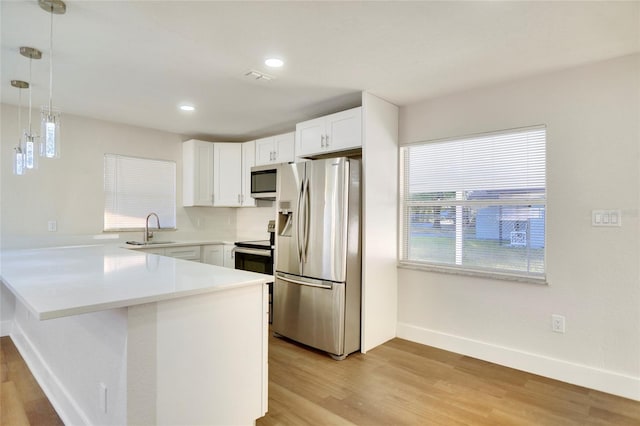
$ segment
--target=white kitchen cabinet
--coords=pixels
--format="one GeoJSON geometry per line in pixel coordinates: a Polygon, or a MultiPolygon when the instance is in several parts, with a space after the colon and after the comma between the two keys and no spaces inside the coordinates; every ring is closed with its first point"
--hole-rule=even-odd
{"type": "Polygon", "coordinates": [[[201,260],[201,253],[200,246],[198,245],[196,246],[188,246],[172,247],[168,247],[164,248],[164,255],[170,257],[200,262],[201,260]]]}
{"type": "Polygon", "coordinates": [[[147,253],[155,254],[160,255],[165,255],[165,249],[163,248],[144,248],[140,249],[136,249],[136,250],[141,251],[147,253]]]}
{"type": "Polygon", "coordinates": [[[213,171],[213,206],[236,207],[246,207],[255,206],[255,201],[250,195],[250,168],[254,165],[255,159],[255,151],[253,141],[243,143],[214,143],[213,156],[214,160],[213,171]]]}
{"type": "Polygon", "coordinates": [[[296,124],[295,147],[295,153],[298,157],[302,157],[347,150],[358,148],[362,147],[362,107],[357,107],[352,109],[296,124]]]}
{"type": "Polygon", "coordinates": [[[195,140],[188,140],[183,143],[183,206],[213,206],[213,154],[214,144],[210,142],[195,140]]]}
{"type": "Polygon", "coordinates": [[[196,261],[200,262],[201,258],[200,245],[195,245],[193,246],[163,247],[154,247],[136,248],[135,250],[144,252],[187,260],[196,261]]]}
{"type": "Polygon", "coordinates": [[[238,143],[214,143],[213,156],[214,161],[213,174],[213,206],[237,207],[241,205],[242,183],[242,145],[238,143]]]}
{"type": "Polygon", "coordinates": [[[235,245],[232,245],[228,244],[223,246],[223,266],[226,267],[230,268],[235,269],[235,259],[234,255],[235,255],[234,251],[235,245]]]}
{"type": "Polygon", "coordinates": [[[255,164],[256,157],[255,156],[255,141],[250,141],[242,144],[242,168],[241,179],[242,184],[241,203],[241,207],[256,207],[256,200],[251,195],[251,169],[255,164]]]}
{"type": "Polygon", "coordinates": [[[249,207],[255,206],[255,201],[250,195],[250,168],[255,164],[255,146],[253,141],[244,143],[207,142],[196,140],[189,140],[183,143],[183,206],[249,207]]]}
{"type": "Polygon", "coordinates": [[[213,265],[222,266],[227,266],[224,263],[224,245],[202,245],[202,262],[213,265]]]}
{"type": "Polygon", "coordinates": [[[263,165],[280,163],[295,162],[295,132],[288,133],[260,139],[255,141],[255,157],[256,165],[263,165]]]}

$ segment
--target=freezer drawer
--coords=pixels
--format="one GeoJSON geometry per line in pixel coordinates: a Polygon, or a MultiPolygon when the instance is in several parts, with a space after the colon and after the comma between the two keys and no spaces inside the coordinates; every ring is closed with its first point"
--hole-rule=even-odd
{"type": "Polygon", "coordinates": [[[285,337],[332,354],[341,356],[345,354],[345,284],[322,281],[317,280],[310,283],[303,283],[301,278],[288,276],[284,277],[276,275],[274,290],[273,323],[272,327],[273,331],[285,337]]]}

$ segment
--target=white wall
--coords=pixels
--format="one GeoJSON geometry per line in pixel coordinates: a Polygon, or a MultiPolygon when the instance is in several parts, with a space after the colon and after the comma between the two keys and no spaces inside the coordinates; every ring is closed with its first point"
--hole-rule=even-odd
{"type": "Polygon", "coordinates": [[[399,290],[398,336],[640,400],[640,248],[639,244],[640,150],[640,56],[636,55],[467,92],[405,107],[400,110],[400,142],[404,143],[540,124],[547,124],[547,261],[548,285],[537,285],[402,269],[398,270],[399,290]],[[610,209],[622,210],[622,228],[591,227],[591,209],[610,209]],[[566,334],[551,332],[550,319],[552,313],[566,316],[566,334]]]}
{"type": "Polygon", "coordinates": [[[269,238],[267,228],[269,220],[275,220],[276,209],[275,202],[263,201],[258,202],[267,206],[263,207],[247,208],[241,208],[237,209],[236,225],[237,227],[236,233],[238,241],[265,240],[269,238]]]}
{"type": "MultiPolygon", "coordinates": [[[[236,237],[236,208],[182,207],[182,138],[175,134],[64,114],[63,118],[61,159],[40,161],[38,170],[25,176],[13,176],[12,171],[12,151],[18,140],[17,107],[2,104],[1,108],[0,203],[0,245],[2,249],[92,242],[91,236],[103,234],[103,157],[105,153],[110,153],[177,161],[177,231],[156,233],[157,239],[176,240],[202,239],[234,241],[236,237]],[[48,220],[57,220],[57,232],[47,232],[48,220]]],[[[0,334],[7,334],[14,309],[13,295],[1,285],[0,296],[0,334]]],[[[117,235],[121,241],[142,238],[141,232],[125,232],[117,235]]],[[[33,121],[39,125],[39,115],[34,110],[33,121]]],[[[23,108],[23,123],[26,122],[26,109],[23,108]]]]}
{"type": "MultiPolygon", "coordinates": [[[[0,204],[2,208],[1,239],[3,248],[18,246],[49,245],[74,237],[101,234],[103,225],[103,157],[105,153],[110,153],[177,161],[177,222],[178,232],[157,233],[159,239],[212,238],[232,241],[236,236],[235,209],[215,208],[182,208],[182,168],[181,135],[64,114],[63,118],[61,159],[52,160],[40,160],[39,169],[28,175],[19,177],[12,174],[11,155],[18,137],[17,120],[17,107],[2,105],[2,138],[1,197],[0,204]],[[55,233],[46,231],[48,220],[56,220],[58,229],[55,233]]],[[[123,233],[122,239],[140,238],[139,233],[123,233]]],[[[34,112],[34,120],[39,124],[39,116],[34,112]]],[[[27,120],[23,108],[23,123],[27,120]]]]}

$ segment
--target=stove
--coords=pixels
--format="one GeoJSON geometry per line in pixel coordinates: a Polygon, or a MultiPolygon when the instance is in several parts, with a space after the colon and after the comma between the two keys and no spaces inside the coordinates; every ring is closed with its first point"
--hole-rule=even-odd
{"type": "Polygon", "coordinates": [[[235,246],[238,247],[256,249],[269,250],[273,250],[275,247],[270,240],[259,240],[255,241],[247,241],[235,242],[235,246]]]}
{"type": "MultiPolygon", "coordinates": [[[[269,275],[273,275],[275,231],[275,221],[269,221],[268,230],[271,239],[267,240],[243,241],[235,242],[234,252],[235,264],[235,269],[251,271],[269,275]]],[[[269,289],[269,315],[271,323],[272,308],[272,302],[273,282],[268,283],[269,289]]]]}

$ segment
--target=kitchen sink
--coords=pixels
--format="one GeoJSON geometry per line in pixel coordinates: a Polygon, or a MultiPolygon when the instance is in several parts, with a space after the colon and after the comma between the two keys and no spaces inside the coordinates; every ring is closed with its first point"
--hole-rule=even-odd
{"type": "Polygon", "coordinates": [[[126,244],[140,246],[154,245],[163,244],[169,244],[176,243],[173,241],[158,241],[146,242],[131,241],[127,241],[126,244]]]}

